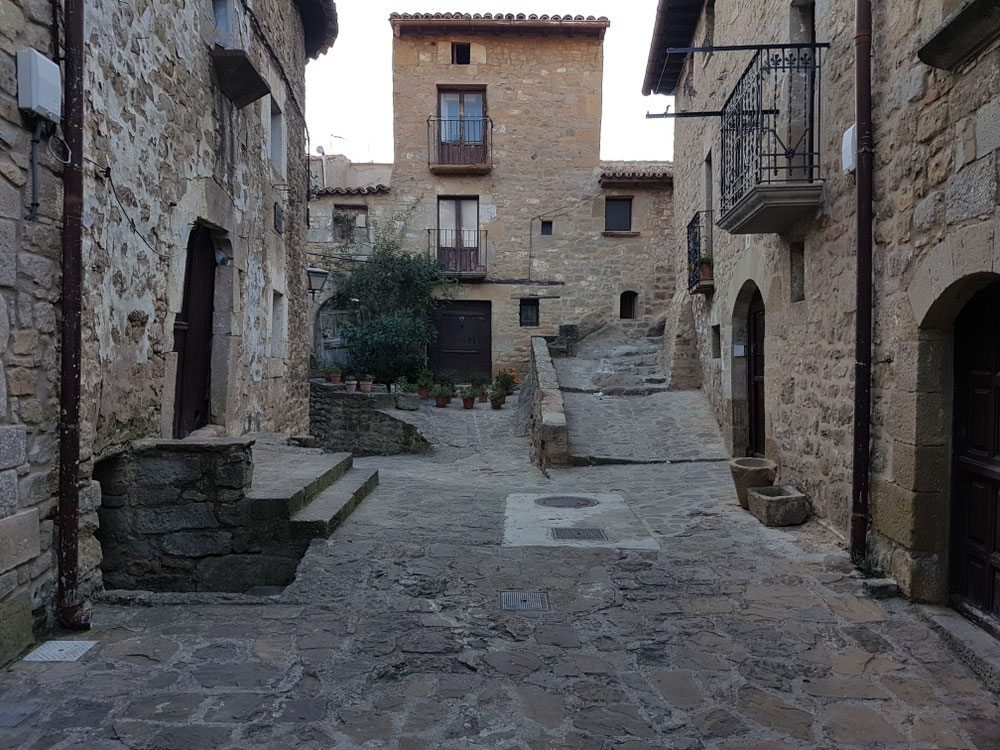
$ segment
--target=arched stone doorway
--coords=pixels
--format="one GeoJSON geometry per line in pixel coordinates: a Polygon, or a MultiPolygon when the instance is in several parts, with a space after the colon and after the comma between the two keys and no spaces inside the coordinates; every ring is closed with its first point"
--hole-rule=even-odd
{"type": "Polygon", "coordinates": [[[732,330],[731,404],[732,414],[732,451],[734,456],[753,455],[764,455],[766,438],[764,381],[765,369],[765,308],[762,292],[753,280],[744,283],[737,296],[733,307],[732,330]]]}

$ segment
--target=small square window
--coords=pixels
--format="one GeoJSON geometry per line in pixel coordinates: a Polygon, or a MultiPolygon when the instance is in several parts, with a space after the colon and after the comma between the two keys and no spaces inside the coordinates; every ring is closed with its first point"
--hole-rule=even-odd
{"type": "Polygon", "coordinates": [[[631,210],[632,200],[630,197],[624,198],[615,197],[617,198],[607,197],[605,203],[605,231],[614,231],[631,232],[631,210]]]}
{"type": "Polygon", "coordinates": [[[452,43],[451,48],[451,63],[457,65],[469,65],[471,62],[471,43],[452,43]]]}
{"type": "Polygon", "coordinates": [[[520,327],[537,327],[539,324],[539,299],[520,299],[520,327]]]}
{"type": "Polygon", "coordinates": [[[541,222],[541,226],[540,235],[553,235],[553,222],[542,220],[541,222]]]}

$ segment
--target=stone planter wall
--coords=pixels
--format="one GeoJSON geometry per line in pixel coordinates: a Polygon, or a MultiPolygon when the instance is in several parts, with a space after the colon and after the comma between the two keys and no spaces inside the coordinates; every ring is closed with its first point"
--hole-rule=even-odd
{"type": "Polygon", "coordinates": [[[165,591],[243,591],[254,585],[285,585],[292,579],[303,549],[288,540],[287,509],[247,498],[253,476],[252,439],[213,439],[202,441],[148,440],[135,443],[129,452],[100,463],[94,470],[102,490],[98,534],[104,553],[102,569],[107,588],[165,591]]]}
{"type": "MultiPolygon", "coordinates": [[[[412,401],[412,396],[404,394],[346,392],[343,388],[320,381],[312,381],[310,389],[310,434],[315,437],[317,446],[333,452],[350,452],[357,456],[391,455],[429,452],[431,446],[414,425],[397,418],[388,412],[397,408],[397,400],[412,401]]],[[[412,404],[404,403],[402,408],[407,409],[412,404]]]]}
{"type": "Polygon", "coordinates": [[[532,337],[530,368],[525,382],[522,386],[521,403],[524,410],[530,409],[530,433],[532,440],[532,461],[543,468],[547,466],[565,466],[570,464],[568,431],[562,396],[547,342],[543,337],[532,337]]]}

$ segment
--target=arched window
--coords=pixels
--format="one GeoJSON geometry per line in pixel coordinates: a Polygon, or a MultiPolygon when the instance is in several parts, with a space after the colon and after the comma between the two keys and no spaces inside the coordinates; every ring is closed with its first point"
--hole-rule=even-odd
{"type": "Polygon", "coordinates": [[[638,294],[633,291],[626,291],[621,294],[620,301],[620,319],[635,319],[637,316],[637,302],[638,294]]]}

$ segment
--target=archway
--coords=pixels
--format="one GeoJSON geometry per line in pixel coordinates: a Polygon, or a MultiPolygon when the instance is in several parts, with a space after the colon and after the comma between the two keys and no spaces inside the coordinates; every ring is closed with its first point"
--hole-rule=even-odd
{"type": "Polygon", "coordinates": [[[634,291],[625,291],[620,296],[620,319],[633,319],[637,318],[637,311],[638,293],[634,291]]]}
{"type": "Polygon", "coordinates": [[[731,398],[732,449],[733,456],[754,455],[764,455],[766,438],[764,389],[765,361],[765,307],[761,290],[753,280],[747,280],[741,288],[734,303],[731,326],[732,335],[731,398]]]}

